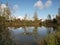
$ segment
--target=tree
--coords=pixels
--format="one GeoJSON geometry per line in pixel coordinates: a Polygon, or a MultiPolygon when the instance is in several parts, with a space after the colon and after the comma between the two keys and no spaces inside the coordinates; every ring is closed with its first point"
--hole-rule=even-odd
{"type": "Polygon", "coordinates": [[[27,14],[25,14],[24,20],[27,20],[27,14]]]}
{"type": "Polygon", "coordinates": [[[49,13],[47,17],[49,21],[50,19],[51,21],[51,15],[49,13]]]}
{"type": "Polygon", "coordinates": [[[11,12],[9,7],[7,2],[6,5],[7,8],[5,8],[5,15],[6,19],[9,19],[10,15],[11,17],[11,12]]]}
{"type": "Polygon", "coordinates": [[[33,17],[35,21],[38,20],[38,16],[36,10],[33,17]]]}
{"type": "Polygon", "coordinates": [[[60,7],[58,10],[58,15],[60,15],[60,7]]]}
{"type": "Polygon", "coordinates": [[[59,25],[60,23],[60,16],[58,15],[56,15],[56,20],[59,25]]]}
{"type": "Polygon", "coordinates": [[[10,19],[11,13],[10,9],[7,2],[5,5],[6,6],[2,8],[1,4],[2,5],[0,2],[0,16],[2,16],[6,18],[8,21],[9,17],[10,19]]]}
{"type": "Polygon", "coordinates": [[[7,25],[6,27],[6,23],[5,20],[6,22],[5,17],[1,16],[0,16],[0,45],[13,45],[13,42],[9,31],[7,25]]]}
{"type": "Polygon", "coordinates": [[[57,23],[57,21],[54,17],[53,22],[53,23],[57,23]]]}
{"type": "Polygon", "coordinates": [[[0,4],[0,16],[1,14],[1,2],[0,4]]]}

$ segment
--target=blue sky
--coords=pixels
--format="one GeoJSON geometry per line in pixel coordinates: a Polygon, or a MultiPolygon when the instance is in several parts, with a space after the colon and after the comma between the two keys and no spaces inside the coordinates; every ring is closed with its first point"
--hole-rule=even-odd
{"type": "MultiPolygon", "coordinates": [[[[51,16],[55,15],[54,16],[57,14],[59,6],[60,6],[60,0],[8,0],[9,5],[11,9],[12,10],[13,10],[12,16],[13,15],[14,15],[18,17],[21,16],[19,17],[24,17],[27,12],[28,17],[32,18],[34,14],[35,11],[37,11],[38,15],[39,20],[40,19],[43,18],[41,19],[46,19],[48,14],[51,14],[51,16]]],[[[6,0],[0,0],[0,2],[5,3],[6,3],[6,0]]]]}

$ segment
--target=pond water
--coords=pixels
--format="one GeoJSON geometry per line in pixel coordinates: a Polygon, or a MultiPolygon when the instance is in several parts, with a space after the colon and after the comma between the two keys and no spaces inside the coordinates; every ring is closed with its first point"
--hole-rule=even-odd
{"type": "Polygon", "coordinates": [[[22,27],[15,29],[13,28],[9,30],[11,34],[11,36],[13,40],[13,41],[15,44],[16,45],[37,45],[37,42],[45,38],[48,34],[53,33],[55,33],[57,31],[55,30],[51,27],[47,27],[49,28],[42,26],[40,27],[22,27]]]}

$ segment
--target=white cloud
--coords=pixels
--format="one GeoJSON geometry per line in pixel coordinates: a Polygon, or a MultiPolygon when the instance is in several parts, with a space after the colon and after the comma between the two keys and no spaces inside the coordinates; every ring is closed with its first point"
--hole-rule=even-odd
{"type": "Polygon", "coordinates": [[[45,7],[47,7],[51,6],[52,2],[53,1],[49,0],[45,3],[45,7]]]}
{"type": "MultiPolygon", "coordinates": [[[[24,19],[24,16],[16,16],[16,19],[20,18],[18,19],[22,20],[24,19]]],[[[26,20],[33,20],[29,17],[27,17],[26,20]]]]}
{"type": "Polygon", "coordinates": [[[34,5],[34,7],[36,7],[40,9],[43,9],[44,8],[43,4],[41,0],[37,1],[34,5]]]}
{"type": "Polygon", "coordinates": [[[15,18],[20,18],[21,20],[25,18],[22,16],[18,16],[15,18]]]}
{"type": "Polygon", "coordinates": [[[13,7],[14,12],[15,11],[19,9],[19,5],[17,4],[16,3],[13,7]]]}
{"type": "Polygon", "coordinates": [[[52,2],[51,0],[47,0],[45,4],[43,6],[43,2],[40,0],[38,1],[34,4],[34,7],[36,7],[40,9],[43,9],[51,6],[52,2]]]}
{"type": "Polygon", "coordinates": [[[4,8],[7,8],[6,4],[1,4],[1,13],[5,12],[4,11],[4,8]]]}
{"type": "Polygon", "coordinates": [[[1,8],[6,8],[7,6],[5,4],[1,4],[1,8]]]}

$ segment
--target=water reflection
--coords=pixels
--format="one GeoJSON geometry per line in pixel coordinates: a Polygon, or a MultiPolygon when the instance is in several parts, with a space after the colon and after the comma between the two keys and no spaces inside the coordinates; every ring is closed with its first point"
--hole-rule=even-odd
{"type": "Polygon", "coordinates": [[[17,29],[13,30],[9,30],[11,31],[12,38],[13,40],[16,44],[17,45],[26,45],[24,44],[29,45],[35,45],[40,44],[37,42],[40,42],[42,40],[43,43],[45,37],[49,34],[54,32],[56,31],[52,29],[54,28],[50,27],[48,28],[43,26],[41,27],[28,27],[24,26],[26,27],[21,27],[17,29]]]}
{"type": "Polygon", "coordinates": [[[47,28],[47,32],[48,34],[53,33],[57,32],[56,31],[54,28],[50,27],[45,27],[47,28]]]}

